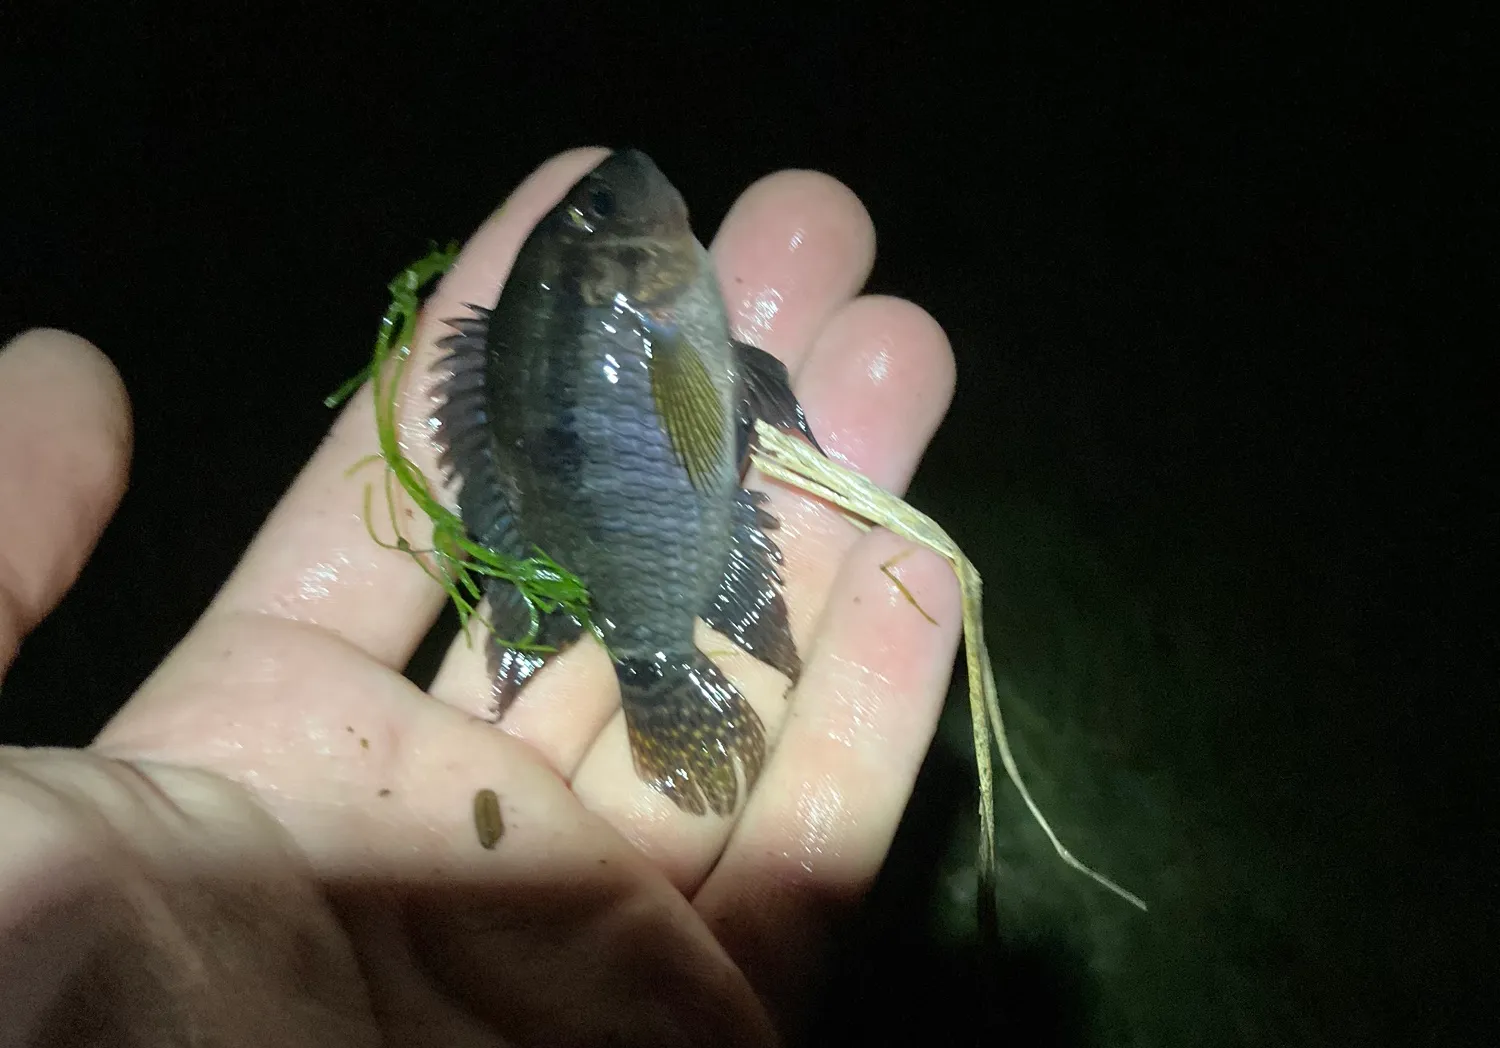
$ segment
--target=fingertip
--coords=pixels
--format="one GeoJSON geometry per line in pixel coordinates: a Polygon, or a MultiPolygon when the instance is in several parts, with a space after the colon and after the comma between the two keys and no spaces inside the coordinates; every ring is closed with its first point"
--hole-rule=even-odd
{"type": "Polygon", "coordinates": [[[38,327],[20,334],[0,351],[0,443],[11,452],[24,447],[24,468],[11,474],[32,484],[40,477],[63,478],[73,494],[86,495],[92,507],[83,523],[101,527],[117,504],[125,489],[133,441],[130,401],[123,380],[108,357],[87,340],[68,331],[38,327]]]}
{"type": "Polygon", "coordinates": [[[0,515],[0,601],[8,607],[0,628],[0,666],[21,635],[53,607],[73,581],[118,504],[126,485],[131,447],[130,407],[122,380],[109,360],[89,342],[68,332],[45,328],[26,331],[0,350],[0,506],[19,510],[0,515]]]}
{"type": "Polygon", "coordinates": [[[922,307],[906,299],[883,295],[867,295],[850,302],[835,322],[854,336],[855,360],[862,383],[869,389],[904,389],[913,407],[920,410],[925,420],[940,420],[951,402],[957,373],[950,342],[940,323],[922,307]]]}
{"type": "Polygon", "coordinates": [[[739,337],[775,353],[794,368],[828,318],[865,284],[875,257],[875,229],[869,214],[853,191],[833,177],[815,171],[786,170],[761,178],[746,190],[727,213],[712,246],[731,323],[739,337]]]}
{"type": "Polygon", "coordinates": [[[905,299],[880,295],[860,300],[885,311],[885,321],[891,330],[893,340],[911,348],[913,361],[928,374],[928,388],[939,417],[951,403],[956,381],[956,365],[951,344],[945,330],[936,318],[920,305],[905,299]]]}
{"type": "Polygon", "coordinates": [[[955,364],[949,341],[941,326],[924,309],[908,301],[886,296],[865,296],[850,303],[833,318],[818,339],[814,352],[797,378],[798,391],[821,444],[828,453],[895,493],[902,491],[951,403],[955,382],[955,364]]]}
{"type": "Polygon", "coordinates": [[[66,424],[81,423],[97,427],[108,439],[109,445],[128,461],[132,443],[131,411],[128,393],[122,378],[109,358],[89,341],[69,331],[45,327],[29,329],[17,336],[0,351],[0,368],[7,383],[17,382],[40,391],[68,388],[68,398],[53,405],[66,413],[66,424]]]}
{"type": "MultiPolygon", "coordinates": [[[[808,231],[846,244],[852,248],[851,257],[873,263],[876,241],[873,221],[857,194],[840,180],[820,171],[805,169],[786,169],[763,176],[747,187],[726,215],[715,244],[722,238],[743,235],[745,218],[788,209],[785,213],[799,220],[797,224],[808,231]]],[[[806,243],[805,235],[801,244],[787,244],[788,250],[796,251],[806,243]]]]}

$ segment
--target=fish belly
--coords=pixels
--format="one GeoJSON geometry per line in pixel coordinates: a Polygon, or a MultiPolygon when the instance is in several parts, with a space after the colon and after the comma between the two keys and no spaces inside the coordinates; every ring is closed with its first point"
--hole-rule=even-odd
{"type": "Polygon", "coordinates": [[[616,657],[647,657],[658,651],[685,652],[691,649],[694,618],[703,611],[723,572],[729,554],[731,501],[737,482],[727,454],[712,491],[695,490],[655,411],[646,345],[639,339],[595,337],[567,379],[566,408],[531,428],[535,453],[527,456],[536,466],[518,485],[521,525],[525,535],[586,582],[606,642],[616,657]]]}

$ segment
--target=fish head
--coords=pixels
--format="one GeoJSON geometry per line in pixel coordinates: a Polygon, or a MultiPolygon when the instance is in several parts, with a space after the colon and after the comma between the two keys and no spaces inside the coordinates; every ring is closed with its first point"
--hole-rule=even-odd
{"type": "Polygon", "coordinates": [[[620,150],[609,155],[577,182],[539,226],[532,239],[541,238],[547,245],[551,263],[547,268],[563,283],[572,283],[585,304],[595,306],[616,302],[620,296],[649,309],[665,306],[698,277],[701,251],[690,227],[685,200],[650,158],[638,150],[620,150]]]}

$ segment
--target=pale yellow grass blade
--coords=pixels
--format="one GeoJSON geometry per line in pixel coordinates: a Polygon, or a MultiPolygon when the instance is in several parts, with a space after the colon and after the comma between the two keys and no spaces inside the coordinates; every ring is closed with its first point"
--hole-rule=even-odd
{"type": "Polygon", "coordinates": [[[981,576],[952,539],[936,522],[864,477],[829,460],[802,441],[788,436],[761,421],[756,421],[759,449],[751,456],[755,466],[766,475],[839,506],[860,526],[877,525],[937,553],[949,563],[958,578],[962,597],[964,643],[980,794],[980,827],[979,882],[982,887],[994,885],[994,789],[991,756],[992,739],[1011,782],[1061,858],[1067,864],[1141,910],[1148,908],[1140,898],[1078,860],[1060,841],[1023,782],[1010,748],[998,702],[997,690],[983,632],[981,576]]]}

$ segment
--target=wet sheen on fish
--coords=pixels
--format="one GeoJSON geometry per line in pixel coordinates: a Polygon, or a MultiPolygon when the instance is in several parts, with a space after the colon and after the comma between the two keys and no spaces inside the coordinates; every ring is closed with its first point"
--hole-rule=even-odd
{"type": "MultiPolygon", "coordinates": [[[[730,814],[758,777],[767,749],[762,722],[745,698],[694,643],[694,620],[701,618],[745,651],[797,683],[802,665],[791,635],[766,496],[742,488],[757,418],[816,443],[779,360],[732,337],[710,254],[693,235],[683,198],[647,156],[631,149],[611,154],[573,186],[528,236],[492,310],[470,305],[471,316],[451,320],[437,418],[444,469],[457,482],[460,514],[474,541],[518,560],[540,549],[582,580],[590,593],[590,613],[615,667],[637,775],[688,812],[730,814]]],[[[507,647],[499,639],[525,636],[533,614],[512,583],[488,580],[493,713],[497,721],[549,656],[507,647]]],[[[541,616],[536,641],[561,652],[583,632],[576,617],[557,611],[541,616]]]]}

